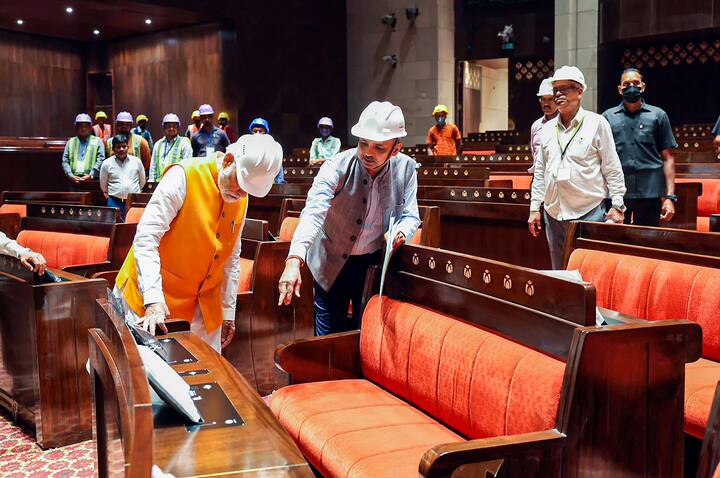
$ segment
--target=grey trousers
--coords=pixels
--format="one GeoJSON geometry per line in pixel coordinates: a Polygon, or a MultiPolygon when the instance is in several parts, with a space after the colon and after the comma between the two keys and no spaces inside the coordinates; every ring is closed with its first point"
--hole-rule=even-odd
{"type": "Polygon", "coordinates": [[[571,221],[576,220],[600,222],[604,222],[605,209],[603,201],[599,205],[584,215],[576,219],[559,221],[553,218],[546,212],[544,212],[545,225],[545,229],[548,242],[553,270],[559,270],[563,268],[563,260],[567,230],[571,221]]]}

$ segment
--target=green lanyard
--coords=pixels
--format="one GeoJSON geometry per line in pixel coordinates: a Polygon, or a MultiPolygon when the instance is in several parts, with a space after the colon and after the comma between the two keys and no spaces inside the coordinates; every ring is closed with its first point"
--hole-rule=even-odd
{"type": "Polygon", "coordinates": [[[563,149],[560,138],[559,123],[560,120],[558,116],[558,123],[556,126],[556,133],[558,145],[561,151],[561,161],[563,160],[569,147],[581,128],[584,122],[585,116],[584,116],[575,128],[573,133],[570,139],[563,149]]]}

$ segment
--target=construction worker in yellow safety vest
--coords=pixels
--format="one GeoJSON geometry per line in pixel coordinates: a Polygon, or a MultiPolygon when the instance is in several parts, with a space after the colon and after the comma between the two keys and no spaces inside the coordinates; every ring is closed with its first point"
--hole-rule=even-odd
{"type": "Polygon", "coordinates": [[[199,110],[193,110],[191,117],[192,122],[188,125],[184,135],[189,139],[199,131],[201,124],[201,120],[199,110]]]}
{"type": "Polygon", "coordinates": [[[163,126],[164,137],[154,144],[153,151],[149,174],[149,182],[158,182],[168,167],[173,164],[192,157],[192,149],[190,141],[187,137],[179,136],[180,122],[179,117],[173,113],[169,113],[164,116],[162,124],[163,126]]]}
{"type": "MultiPolygon", "coordinates": [[[[148,143],[146,139],[139,135],[131,132],[133,124],[133,116],[128,112],[124,111],[119,113],[116,117],[115,124],[116,134],[122,134],[128,136],[128,154],[135,156],[140,158],[146,171],[149,169],[151,161],[151,151],[148,143]]],[[[106,156],[110,157],[113,153],[112,146],[112,137],[106,141],[106,156]]]]}
{"type": "Polygon", "coordinates": [[[98,137],[104,142],[112,137],[112,129],[110,125],[104,123],[107,119],[107,114],[103,111],[98,111],[95,115],[96,124],[92,128],[93,134],[98,137]]]}
{"type": "Polygon", "coordinates": [[[77,135],[69,139],[65,146],[62,158],[62,166],[65,174],[69,180],[76,184],[93,179],[98,179],[101,165],[105,158],[105,154],[102,141],[101,139],[91,134],[92,119],[88,114],[82,113],[76,116],[75,123],[77,130],[77,135]]]}

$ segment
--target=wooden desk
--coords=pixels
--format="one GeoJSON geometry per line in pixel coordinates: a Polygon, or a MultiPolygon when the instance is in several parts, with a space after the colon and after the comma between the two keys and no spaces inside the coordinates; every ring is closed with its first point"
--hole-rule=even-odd
{"type": "Polygon", "coordinates": [[[0,366],[0,404],[13,414],[13,418],[34,428],[38,444],[44,448],[62,446],[90,439],[91,433],[90,387],[85,366],[88,356],[86,331],[94,325],[94,301],[105,294],[106,281],[98,279],[88,279],[58,270],[51,271],[68,282],[40,285],[33,284],[32,273],[23,268],[16,259],[0,255],[0,347],[2,351],[0,366]]]}
{"type": "MultiPolygon", "coordinates": [[[[178,332],[161,337],[174,339],[196,358],[197,362],[173,366],[179,373],[205,369],[209,373],[183,377],[190,385],[218,383],[245,424],[241,426],[210,428],[202,428],[190,433],[183,423],[160,428],[148,423],[152,433],[151,443],[142,443],[142,437],[120,435],[122,446],[132,446],[132,453],[125,455],[125,462],[130,464],[131,476],[149,476],[149,469],[139,469],[131,465],[137,463],[156,464],[164,471],[179,477],[203,477],[218,476],[314,478],[314,474],[301,453],[258,395],[231,364],[195,335],[189,332],[178,332]]],[[[99,390],[97,381],[108,379],[98,375],[96,339],[111,336],[105,343],[119,369],[118,378],[139,397],[149,396],[149,387],[137,349],[125,326],[103,299],[97,305],[98,329],[92,329],[90,336],[91,358],[93,362],[95,390],[99,390]]],[[[99,422],[95,436],[102,444],[105,431],[118,432],[113,426],[99,422]]],[[[127,415],[130,423],[149,411],[141,404],[133,404],[138,411],[127,415]]],[[[95,400],[96,413],[104,404],[103,398],[96,395],[95,400]]],[[[144,435],[148,432],[147,427],[134,429],[144,435]]],[[[119,406],[121,415],[128,408],[119,406]]]]}

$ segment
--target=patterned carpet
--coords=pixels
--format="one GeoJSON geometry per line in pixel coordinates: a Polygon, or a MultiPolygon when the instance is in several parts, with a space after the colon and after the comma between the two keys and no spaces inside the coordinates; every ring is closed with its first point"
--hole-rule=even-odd
{"type": "Polygon", "coordinates": [[[12,423],[4,416],[0,415],[0,476],[4,478],[23,478],[27,477],[48,478],[81,478],[94,476],[94,449],[92,440],[60,448],[48,450],[42,450],[36,443],[32,435],[12,423]]]}

